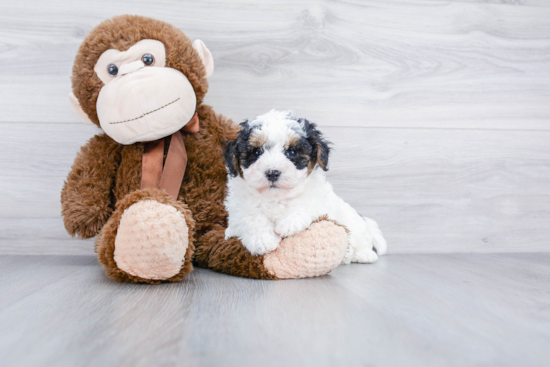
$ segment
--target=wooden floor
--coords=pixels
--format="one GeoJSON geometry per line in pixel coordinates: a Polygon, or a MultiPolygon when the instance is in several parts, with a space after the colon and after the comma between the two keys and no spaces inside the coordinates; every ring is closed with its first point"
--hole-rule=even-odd
{"type": "Polygon", "coordinates": [[[0,359],[2,366],[166,366],[175,365],[196,366],[330,366],[539,366],[550,365],[550,254],[528,254],[499,254],[393,255],[383,257],[377,264],[342,266],[326,277],[288,281],[261,281],[232,277],[197,268],[185,282],[155,286],[114,283],[105,277],[93,256],[0,256],[0,359]]]}

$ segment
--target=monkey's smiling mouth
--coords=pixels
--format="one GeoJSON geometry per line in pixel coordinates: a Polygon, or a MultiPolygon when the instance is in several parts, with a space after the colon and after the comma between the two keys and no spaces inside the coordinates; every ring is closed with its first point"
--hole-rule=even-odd
{"type": "Polygon", "coordinates": [[[142,118],[146,116],[162,109],[180,100],[179,96],[178,98],[173,101],[166,104],[156,109],[145,113],[135,118],[122,121],[113,122],[109,122],[109,124],[117,124],[129,122],[137,120],[142,118]]]}

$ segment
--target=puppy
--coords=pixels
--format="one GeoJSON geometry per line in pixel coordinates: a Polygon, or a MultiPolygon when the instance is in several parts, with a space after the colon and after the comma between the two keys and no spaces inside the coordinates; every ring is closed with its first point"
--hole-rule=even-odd
{"type": "Polygon", "coordinates": [[[224,203],[228,213],[228,227],[225,232],[226,238],[238,237],[246,248],[253,254],[261,255],[276,250],[282,238],[296,234],[308,228],[313,221],[324,215],[347,227],[349,231],[349,243],[347,252],[343,262],[347,264],[351,262],[372,263],[377,260],[379,255],[386,254],[386,243],[375,221],[360,216],[353,208],[334,193],[332,186],[326,179],[330,149],[329,142],[325,140],[314,124],[302,118],[297,118],[294,112],[273,110],[250,121],[241,122],[241,130],[236,139],[228,144],[224,154],[228,171],[228,192],[224,203]]]}

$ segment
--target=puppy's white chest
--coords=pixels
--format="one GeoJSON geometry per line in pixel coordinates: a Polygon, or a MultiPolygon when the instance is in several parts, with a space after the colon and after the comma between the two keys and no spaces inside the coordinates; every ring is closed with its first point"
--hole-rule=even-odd
{"type": "Polygon", "coordinates": [[[283,217],[288,210],[288,206],[286,203],[265,201],[260,204],[260,209],[263,214],[272,222],[276,222],[279,218],[283,217]]]}

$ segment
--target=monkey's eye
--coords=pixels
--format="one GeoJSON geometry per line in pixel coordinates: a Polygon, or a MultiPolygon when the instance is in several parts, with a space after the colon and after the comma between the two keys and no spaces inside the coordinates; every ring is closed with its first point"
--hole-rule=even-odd
{"type": "Polygon", "coordinates": [[[296,155],[296,151],[292,149],[290,149],[286,151],[287,156],[291,157],[295,157],[296,155]]]}
{"type": "Polygon", "coordinates": [[[111,64],[107,66],[108,73],[112,76],[116,76],[118,73],[118,68],[115,64],[111,64]]]}
{"type": "Polygon", "coordinates": [[[152,66],[154,63],[154,56],[148,53],[142,56],[142,60],[144,64],[148,66],[152,66]]]}

